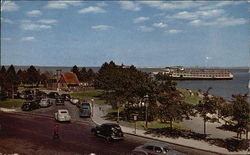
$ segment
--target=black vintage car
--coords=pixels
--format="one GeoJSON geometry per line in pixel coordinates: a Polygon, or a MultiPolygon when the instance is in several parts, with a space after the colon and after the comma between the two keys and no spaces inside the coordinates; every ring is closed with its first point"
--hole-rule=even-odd
{"type": "Polygon", "coordinates": [[[71,97],[70,94],[62,94],[61,96],[64,100],[65,101],[70,101],[71,97]]]}
{"type": "Polygon", "coordinates": [[[60,95],[56,92],[51,92],[46,96],[49,98],[55,99],[59,97],[60,95]]]}
{"type": "Polygon", "coordinates": [[[35,101],[28,101],[24,103],[23,104],[21,108],[23,111],[32,111],[32,110],[40,108],[40,105],[35,101]]]}
{"type": "Polygon", "coordinates": [[[59,96],[60,97],[57,97],[55,101],[55,105],[64,105],[64,99],[63,98],[59,96]]]}
{"type": "Polygon", "coordinates": [[[91,129],[91,133],[95,135],[95,136],[99,136],[104,138],[108,141],[117,140],[122,140],[124,135],[123,134],[123,133],[119,125],[114,123],[105,123],[101,125],[91,129]]]}

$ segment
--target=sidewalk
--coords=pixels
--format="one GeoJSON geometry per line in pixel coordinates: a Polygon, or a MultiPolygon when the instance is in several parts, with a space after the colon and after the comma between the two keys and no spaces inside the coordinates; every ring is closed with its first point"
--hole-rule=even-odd
{"type": "MultiPolygon", "coordinates": [[[[179,138],[175,139],[164,137],[155,137],[149,134],[144,134],[145,132],[145,130],[136,129],[136,134],[134,128],[124,127],[126,126],[121,126],[123,132],[129,134],[139,136],[156,140],[163,141],[176,144],[193,148],[196,148],[201,150],[205,150],[211,152],[215,152],[223,154],[246,154],[246,151],[236,152],[229,152],[227,149],[223,148],[213,145],[211,145],[203,141],[200,141],[191,139],[179,138]]],[[[111,123],[109,122],[116,123],[116,122],[108,120],[106,120],[105,117],[107,113],[106,111],[108,107],[107,106],[103,106],[96,104],[94,104],[93,111],[93,116],[92,118],[93,122],[94,122],[99,125],[105,123],[111,123]]]]}

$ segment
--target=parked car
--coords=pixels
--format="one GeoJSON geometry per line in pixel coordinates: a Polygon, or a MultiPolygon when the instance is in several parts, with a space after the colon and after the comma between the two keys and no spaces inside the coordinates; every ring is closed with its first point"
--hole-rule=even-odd
{"type": "Polygon", "coordinates": [[[82,103],[80,108],[79,109],[79,113],[80,117],[90,117],[91,115],[91,107],[90,103],[86,102],[85,102],[83,103],[82,103]]]}
{"type": "Polygon", "coordinates": [[[71,120],[71,115],[70,117],[69,113],[67,109],[59,109],[55,114],[55,120],[62,122],[62,121],[66,121],[70,122],[71,120]]]}
{"type": "Polygon", "coordinates": [[[70,94],[62,94],[61,96],[64,100],[65,101],[70,101],[71,97],[70,94]]]}
{"type": "Polygon", "coordinates": [[[32,97],[34,95],[34,91],[30,89],[26,89],[28,90],[25,90],[18,94],[19,98],[24,99],[29,99],[31,95],[32,97]]]}
{"type": "Polygon", "coordinates": [[[56,105],[64,105],[64,101],[62,97],[58,97],[57,99],[56,97],[55,104],[56,105]]]}
{"type": "Polygon", "coordinates": [[[71,103],[75,105],[79,103],[81,101],[77,98],[72,98],[70,99],[71,103]]]}
{"type": "Polygon", "coordinates": [[[104,138],[108,141],[117,140],[122,140],[124,136],[123,132],[122,132],[121,128],[118,124],[112,123],[105,123],[101,125],[91,129],[91,133],[96,136],[99,136],[104,138]]]}
{"type": "Polygon", "coordinates": [[[21,108],[23,111],[31,111],[31,110],[40,108],[40,105],[35,101],[26,101],[28,102],[24,102],[21,108]]]}
{"type": "Polygon", "coordinates": [[[59,97],[60,95],[56,92],[51,92],[46,96],[49,98],[55,99],[59,97]]]}
{"type": "Polygon", "coordinates": [[[150,155],[148,154],[153,155],[184,155],[183,153],[173,150],[168,144],[161,142],[149,142],[137,147],[133,150],[132,151],[132,155],[150,155]]]}
{"type": "Polygon", "coordinates": [[[39,105],[42,107],[48,107],[52,105],[52,103],[49,98],[44,98],[40,100],[39,105]]]}
{"type": "Polygon", "coordinates": [[[47,97],[47,93],[44,92],[39,90],[36,90],[35,93],[36,97],[45,98],[47,97]]]}

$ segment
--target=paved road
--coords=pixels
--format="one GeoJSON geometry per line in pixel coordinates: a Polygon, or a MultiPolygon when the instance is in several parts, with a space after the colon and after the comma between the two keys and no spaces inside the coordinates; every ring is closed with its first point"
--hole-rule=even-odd
{"type": "MultiPolygon", "coordinates": [[[[34,115],[5,113],[0,112],[0,123],[1,127],[0,134],[0,153],[9,153],[30,154],[34,155],[35,154],[66,154],[89,154],[94,152],[99,155],[125,155],[130,154],[132,149],[151,140],[134,136],[129,135],[125,135],[125,139],[123,141],[113,142],[107,142],[103,139],[91,135],[90,130],[95,124],[88,118],[78,118],[78,110],[75,106],[67,103],[64,107],[53,106],[49,108],[36,110],[30,113],[35,113],[44,114],[49,116],[53,116],[56,109],[63,108],[67,108],[70,112],[73,118],[72,123],[60,123],[60,140],[52,140],[52,129],[54,124],[56,123],[53,117],[46,117],[38,116],[34,115]]],[[[196,155],[206,155],[211,153],[208,153],[196,150],[173,145],[172,146],[177,150],[189,154],[196,155]]]]}

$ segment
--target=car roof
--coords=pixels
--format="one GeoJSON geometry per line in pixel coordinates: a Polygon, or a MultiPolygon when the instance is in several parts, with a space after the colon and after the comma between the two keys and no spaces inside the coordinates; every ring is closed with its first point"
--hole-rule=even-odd
{"type": "Polygon", "coordinates": [[[166,147],[170,147],[170,145],[166,143],[160,142],[148,142],[144,144],[144,146],[148,146],[150,145],[153,146],[164,147],[168,146],[166,147]]]}
{"type": "Polygon", "coordinates": [[[101,125],[110,126],[120,126],[118,124],[112,123],[105,123],[101,125]]]}
{"type": "Polygon", "coordinates": [[[66,109],[58,109],[59,112],[63,111],[67,111],[68,113],[68,110],[66,109]]]}

